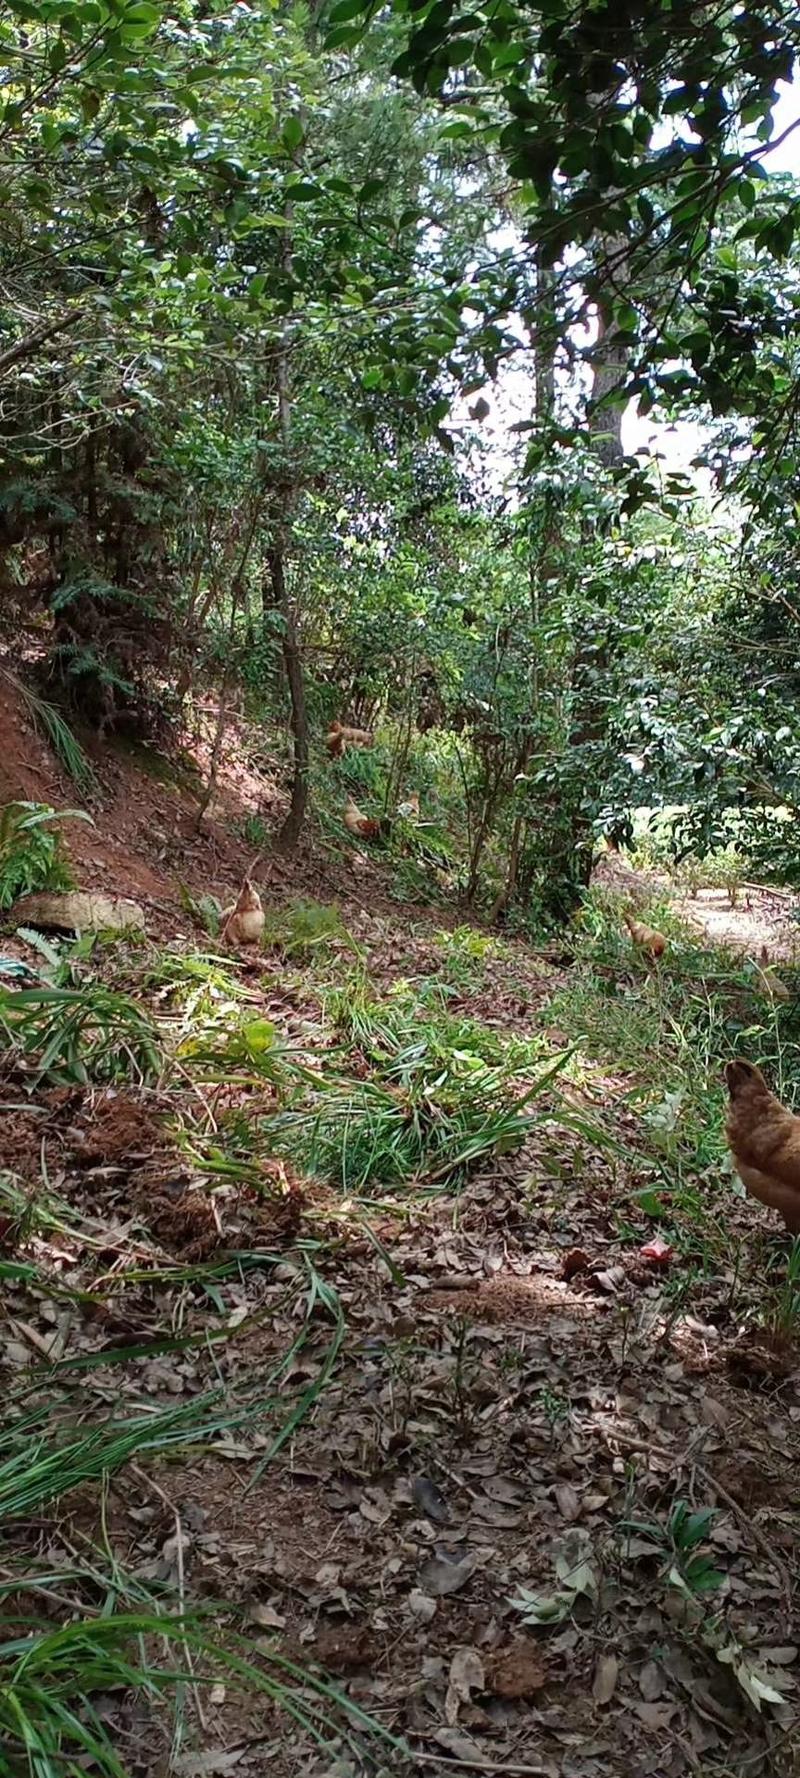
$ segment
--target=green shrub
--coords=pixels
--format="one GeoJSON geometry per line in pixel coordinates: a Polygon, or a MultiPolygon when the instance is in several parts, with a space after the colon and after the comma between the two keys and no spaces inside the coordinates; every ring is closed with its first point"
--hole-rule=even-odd
{"type": "Polygon", "coordinates": [[[53,825],[69,818],[91,820],[84,812],[73,810],[57,811],[46,805],[22,801],[8,803],[0,812],[0,909],[6,910],[21,896],[40,890],[62,891],[74,888],[74,882],[68,864],[63,855],[61,835],[53,825]]]}

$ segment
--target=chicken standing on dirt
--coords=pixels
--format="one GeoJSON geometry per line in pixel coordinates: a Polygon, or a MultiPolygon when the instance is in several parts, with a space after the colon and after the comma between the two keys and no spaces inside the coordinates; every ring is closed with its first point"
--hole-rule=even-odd
{"type": "Polygon", "coordinates": [[[222,942],[237,945],[254,945],[260,943],[264,931],[265,917],[260,897],[250,879],[246,878],[236,902],[222,913],[224,922],[221,934],[222,942]]]}
{"type": "Polygon", "coordinates": [[[632,914],[625,912],[622,917],[630,933],[634,945],[646,955],[653,959],[661,959],[667,947],[667,941],[664,935],[660,932],[635,919],[632,914]]]}
{"type": "Polygon", "coordinates": [[[788,1110],[769,1089],[759,1068],[743,1059],[726,1064],[725,1075],[730,1097],[726,1118],[727,1139],[742,1183],[750,1194],[782,1215],[787,1228],[793,1234],[800,1234],[800,1118],[788,1110]]]}

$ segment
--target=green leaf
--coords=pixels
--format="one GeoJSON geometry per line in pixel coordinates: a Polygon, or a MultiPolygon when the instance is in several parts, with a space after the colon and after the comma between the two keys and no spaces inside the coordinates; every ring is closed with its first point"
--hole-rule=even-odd
{"type": "Polygon", "coordinates": [[[361,16],[370,10],[372,0],[335,0],[335,4],[330,8],[328,19],[329,24],[334,25],[349,21],[361,16]]]}
{"type": "Polygon", "coordinates": [[[294,182],[287,182],[286,189],[286,198],[293,202],[310,202],[324,197],[324,192],[320,186],[310,181],[301,179],[294,182]]]}
{"type": "Polygon", "coordinates": [[[243,1027],[242,1035],[248,1049],[255,1055],[264,1054],[275,1047],[277,1036],[276,1028],[272,1021],[265,1019],[257,1019],[250,1022],[243,1027]]]}
{"type": "Polygon", "coordinates": [[[296,150],[304,140],[305,132],[301,118],[295,114],[288,118],[283,128],[282,135],[282,142],[289,152],[296,150]]]}

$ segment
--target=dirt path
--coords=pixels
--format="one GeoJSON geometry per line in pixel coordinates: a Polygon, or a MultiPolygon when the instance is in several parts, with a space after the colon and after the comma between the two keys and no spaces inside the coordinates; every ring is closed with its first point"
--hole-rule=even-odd
{"type": "Polygon", "coordinates": [[[733,907],[726,890],[700,889],[693,894],[677,891],[667,877],[639,872],[621,855],[606,854],[600,860],[594,875],[596,883],[628,897],[635,903],[650,900],[655,893],[669,900],[690,929],[704,942],[757,958],[762,946],[766,946],[771,960],[796,961],[800,944],[800,927],[795,913],[797,898],[791,891],[756,885],[743,885],[733,907]]]}

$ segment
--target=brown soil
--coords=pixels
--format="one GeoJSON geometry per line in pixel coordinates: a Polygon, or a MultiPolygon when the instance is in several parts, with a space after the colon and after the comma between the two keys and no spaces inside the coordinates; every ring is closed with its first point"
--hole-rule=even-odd
{"type": "MultiPolygon", "coordinates": [[[[351,1747],[323,1754],[288,1712],[225,1681],[187,1702],[182,1778],[351,1778],[527,1769],[549,1778],[686,1778],[746,1770],[790,1778],[798,1709],[795,1578],[800,1532],[800,1372],[796,1350],[763,1328],[765,1212],[715,1179],[737,1263],[685,1247],[661,1267],[640,1256],[654,1228],[634,1202],[638,1159],[593,1151],[589,1137],[543,1124],[520,1152],[488,1163],[460,1194],[361,1206],[299,1178],[260,1142],[230,1174],[202,1159],[230,1148],[241,1116],[268,1130],[275,1095],[226,1078],[204,1093],[55,1091],[28,1107],[18,1082],[4,1081],[3,1155],[32,1214],[50,1189],[75,1213],[55,1230],[24,1216],[0,1236],[58,1283],[59,1296],[12,1274],[4,1282],[0,1385],[37,1392],[46,1359],[73,1360],[64,1415],[81,1421],[181,1405],[222,1384],[229,1407],[257,1385],[239,1424],[113,1476],[102,1527],[96,1492],[78,1492],[8,1532],[8,1553],[70,1574],[76,1554],[109,1539],[122,1573],[205,1605],[222,1638],[235,1632],[263,1673],[287,1677],[273,1657],[322,1672],[355,1705],[414,1750],[408,1765],[394,1746],[370,1752],[360,1726],[351,1747]],[[631,1520],[663,1530],[679,1501],[714,1509],[705,1543],[722,1581],[699,1607],[667,1579],[681,1553],[630,1528],[631,1520]],[[741,1677],[754,1670],[773,1694],[757,1711],[741,1677]],[[177,1283],[163,1281],[170,1259],[184,1268],[177,1283]],[[211,1259],[213,1280],[189,1275],[211,1259]]],[[[178,945],[199,939],[180,907],[178,881],[225,896],[252,858],[232,824],[257,811],[274,821],[282,805],[273,761],[249,768],[235,730],[218,797],[224,818],[197,835],[193,795],[122,754],[98,760],[104,799],[94,829],[70,828],[69,845],[80,886],[133,894],[145,903],[150,931],[178,945]]],[[[393,907],[378,865],[321,857],[309,848],[291,866],[274,857],[256,873],[276,900],[292,892],[340,900],[377,983],[443,973],[434,930],[454,922],[393,907]]],[[[549,1034],[547,1005],[567,968],[517,944],[489,958],[482,980],[450,1004],[507,1032],[549,1034]]],[[[275,957],[248,973],[249,1007],[319,1059],[331,1044],[311,982],[275,957]]],[[[72,798],[12,697],[0,714],[0,797],[72,798]]],[[[114,1695],[102,1703],[136,1778],[162,1778],[169,1766],[161,1710],[114,1695]]],[[[597,1073],[571,1100],[576,1112],[619,1102],[618,1083],[597,1073]]],[[[62,1585],[42,1609],[66,1622],[62,1585]]],[[[614,1127],[624,1150],[626,1111],[614,1127]]],[[[195,743],[207,765],[207,731],[195,743]]]]}

